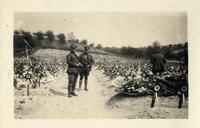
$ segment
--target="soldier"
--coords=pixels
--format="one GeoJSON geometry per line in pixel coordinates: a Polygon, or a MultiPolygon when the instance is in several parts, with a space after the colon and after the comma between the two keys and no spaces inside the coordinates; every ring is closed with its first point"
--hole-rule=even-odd
{"type": "Polygon", "coordinates": [[[88,53],[89,47],[90,46],[85,46],[84,49],[85,49],[83,53],[82,54],[81,53],[79,57],[81,65],[80,72],[79,88],[80,91],[81,89],[81,87],[83,79],[84,77],[85,86],[84,90],[88,91],[87,85],[88,83],[88,77],[91,70],[92,66],[94,63],[93,57],[88,53]]]}
{"type": "Polygon", "coordinates": [[[70,46],[71,52],[66,56],[66,60],[68,65],[67,74],[68,72],[68,97],[77,96],[77,93],[76,95],[75,90],[77,79],[78,77],[80,64],[79,59],[75,52],[77,47],[75,44],[73,44],[70,46]]]}
{"type": "Polygon", "coordinates": [[[152,69],[153,74],[161,73],[164,72],[165,68],[164,70],[164,66],[166,62],[166,60],[163,54],[161,54],[159,48],[158,48],[156,49],[155,49],[152,56],[150,60],[150,62],[152,65],[153,66],[152,69]]]}
{"type": "Polygon", "coordinates": [[[185,42],[184,47],[184,63],[186,67],[188,64],[188,44],[189,43],[185,42]]]}

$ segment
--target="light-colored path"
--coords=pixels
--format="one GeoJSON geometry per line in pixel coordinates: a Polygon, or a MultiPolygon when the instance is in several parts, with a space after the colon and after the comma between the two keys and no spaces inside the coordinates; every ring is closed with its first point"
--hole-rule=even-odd
{"type": "MultiPolygon", "coordinates": [[[[55,81],[38,89],[39,93],[42,91],[44,94],[40,96],[36,96],[33,98],[37,99],[38,104],[41,104],[38,106],[36,106],[32,112],[26,114],[21,118],[107,118],[112,117],[113,114],[109,111],[110,109],[106,107],[105,103],[108,99],[109,98],[104,95],[105,91],[103,86],[99,83],[94,74],[94,72],[92,72],[89,78],[89,84],[88,82],[89,90],[90,91],[86,91],[82,89],[81,91],[76,91],[78,95],[77,97],[68,98],[67,95],[67,74],[64,74],[58,78],[55,79],[55,81]]],[[[78,86],[78,81],[77,83],[77,88],[78,86]]]]}
{"type": "Polygon", "coordinates": [[[106,118],[142,118],[188,118],[188,111],[187,102],[184,104],[182,109],[177,109],[177,105],[178,101],[177,97],[159,98],[159,102],[154,108],[150,108],[151,101],[151,97],[118,97],[112,98],[115,94],[113,86],[110,86],[111,84],[99,71],[93,70],[89,78],[89,91],[77,91],[78,97],[74,97],[70,98],[67,97],[67,74],[64,74],[58,77],[52,82],[44,85],[39,88],[29,90],[31,94],[29,97],[21,96],[22,91],[18,93],[21,95],[16,96],[15,105],[15,118],[30,119],[83,119],[87,118],[92,119],[99,118],[97,119],[106,118]],[[18,103],[24,99],[25,103],[18,103]],[[106,103],[109,101],[109,107],[106,103]]]}

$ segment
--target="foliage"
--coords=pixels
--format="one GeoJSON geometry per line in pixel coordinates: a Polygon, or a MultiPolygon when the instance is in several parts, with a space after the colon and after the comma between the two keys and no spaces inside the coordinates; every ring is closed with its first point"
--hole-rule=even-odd
{"type": "Polygon", "coordinates": [[[91,43],[89,46],[89,47],[94,48],[94,43],[91,43]]]}
{"type": "Polygon", "coordinates": [[[39,32],[33,33],[36,37],[36,39],[40,41],[44,39],[44,35],[40,30],[39,32]]]}
{"type": "Polygon", "coordinates": [[[55,36],[53,32],[49,30],[50,31],[48,31],[44,34],[46,35],[48,40],[51,42],[53,42],[55,40],[55,36]]]}
{"type": "Polygon", "coordinates": [[[152,45],[145,47],[136,48],[129,46],[124,46],[120,48],[112,47],[108,47],[102,48],[106,51],[117,54],[121,56],[124,56],[134,58],[150,58],[153,52],[158,51],[159,51],[164,54],[167,59],[178,60],[182,60],[184,57],[185,52],[187,52],[187,41],[185,44],[181,43],[172,45],[172,44],[167,45],[163,46],[161,46],[159,42],[155,41],[157,42],[153,42],[152,45]]]}
{"type": "Polygon", "coordinates": [[[70,45],[73,43],[77,43],[80,52],[84,45],[89,45],[93,49],[92,51],[96,52],[100,50],[108,52],[115,54],[119,56],[123,56],[133,58],[149,58],[152,54],[154,52],[159,50],[160,52],[164,54],[167,59],[178,60],[184,60],[188,53],[187,52],[188,50],[187,41],[184,45],[183,43],[164,45],[166,46],[161,46],[160,42],[156,41],[155,41],[150,45],[145,47],[141,47],[137,48],[129,46],[124,46],[120,48],[114,47],[103,47],[102,44],[97,44],[96,47],[94,43],[88,43],[88,40],[85,39],[81,41],[79,39],[75,38],[75,36],[73,32],[69,32],[67,35],[67,40],[64,33],[61,33],[57,35],[54,35],[53,31],[49,30],[45,33],[44,33],[40,31],[33,33],[27,32],[29,31],[22,31],[24,30],[19,31],[15,30],[14,33],[14,48],[25,48],[26,44],[24,40],[26,40],[32,48],[46,48],[65,49],[69,49],[70,45]]]}
{"type": "Polygon", "coordinates": [[[61,33],[57,35],[57,37],[59,41],[59,43],[64,44],[66,43],[66,38],[64,34],[62,33],[61,33]]]}
{"type": "Polygon", "coordinates": [[[88,43],[88,41],[84,39],[84,40],[81,41],[80,44],[87,45],[88,43]]]}
{"type": "Polygon", "coordinates": [[[96,44],[98,45],[94,48],[101,49],[104,47],[100,44],[96,44]]]}

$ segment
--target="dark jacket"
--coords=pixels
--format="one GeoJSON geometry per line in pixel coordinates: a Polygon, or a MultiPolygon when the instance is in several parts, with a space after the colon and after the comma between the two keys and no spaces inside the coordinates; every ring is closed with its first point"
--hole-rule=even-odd
{"type": "Polygon", "coordinates": [[[82,69],[88,70],[91,70],[92,66],[94,63],[94,61],[92,55],[88,54],[90,53],[83,52],[85,53],[80,54],[79,59],[82,66],[81,65],[82,69]]]}
{"type": "Polygon", "coordinates": [[[68,65],[67,73],[70,74],[78,74],[79,72],[79,66],[76,65],[79,64],[79,59],[77,55],[73,52],[71,52],[66,56],[66,60],[68,65]]]}
{"type": "Polygon", "coordinates": [[[184,61],[185,65],[188,65],[188,51],[187,47],[184,51],[184,61]]]}
{"type": "Polygon", "coordinates": [[[162,72],[164,71],[164,65],[166,62],[166,60],[163,54],[159,53],[156,53],[152,55],[150,62],[151,63],[153,67],[152,68],[153,73],[162,72]]]}

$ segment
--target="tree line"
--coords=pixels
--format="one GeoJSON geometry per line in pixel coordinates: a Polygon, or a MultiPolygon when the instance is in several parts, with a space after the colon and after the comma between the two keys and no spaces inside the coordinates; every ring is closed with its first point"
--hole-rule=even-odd
{"type": "Polygon", "coordinates": [[[25,31],[23,30],[17,31],[18,30],[14,31],[14,45],[15,51],[20,51],[17,49],[24,49],[26,45],[24,40],[26,40],[31,48],[47,48],[64,49],[69,50],[70,46],[72,43],[76,43],[79,49],[79,51],[83,50],[84,45],[89,45],[91,48],[103,50],[117,55],[133,58],[149,58],[152,54],[153,52],[159,48],[162,53],[164,54],[167,59],[180,60],[184,57],[187,51],[188,47],[188,43],[186,42],[184,43],[172,44],[161,46],[159,42],[158,41],[154,41],[151,45],[145,47],[141,47],[137,48],[129,46],[124,46],[119,48],[115,47],[103,47],[103,45],[99,43],[95,47],[95,43],[89,43],[86,39],[82,40],[80,40],[76,38],[73,32],[69,32],[66,36],[64,33],[60,33],[56,35],[52,32],[54,31],[49,30],[45,32],[40,31],[31,33],[32,32],[25,31]]]}
{"type": "Polygon", "coordinates": [[[52,32],[54,31],[49,30],[45,32],[40,31],[31,33],[31,32],[26,31],[22,30],[18,31],[19,30],[15,30],[14,33],[14,48],[23,48],[25,47],[25,43],[24,40],[26,40],[30,45],[30,47],[35,48],[49,48],[64,49],[68,48],[68,44],[69,45],[72,43],[76,43],[82,45],[88,45],[93,48],[101,48],[101,45],[99,44],[98,43],[95,47],[95,43],[89,43],[86,39],[82,40],[77,39],[74,34],[73,32],[69,32],[66,36],[64,33],[60,33],[56,35],[52,32]]]}
{"type": "Polygon", "coordinates": [[[159,50],[163,55],[164,54],[167,59],[176,60],[180,60],[184,59],[185,55],[186,57],[188,53],[188,44],[187,42],[175,44],[163,45],[162,47],[158,41],[154,41],[152,44],[146,47],[141,47],[137,48],[129,46],[124,46],[120,48],[114,47],[105,47],[104,50],[117,54],[121,56],[124,56],[132,58],[144,58],[146,59],[151,57],[154,52],[159,50]]]}

